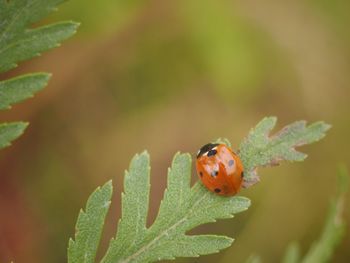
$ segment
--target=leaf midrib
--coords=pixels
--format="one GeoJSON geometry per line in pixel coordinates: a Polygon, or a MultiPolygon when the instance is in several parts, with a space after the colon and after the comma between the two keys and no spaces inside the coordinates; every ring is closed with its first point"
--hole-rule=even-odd
{"type": "MultiPolygon", "coordinates": [[[[148,250],[152,245],[164,236],[165,236],[167,232],[180,225],[187,220],[187,217],[190,213],[191,214],[194,209],[197,205],[199,203],[203,200],[202,199],[206,197],[206,194],[201,197],[201,198],[197,200],[189,211],[188,210],[187,216],[186,216],[185,216],[174,224],[168,228],[164,230],[157,236],[146,245],[142,247],[133,254],[124,260],[120,261],[120,263],[127,263],[134,259],[140,255],[144,252],[148,250]]],[[[198,189],[197,192],[199,191],[198,189]]]]}

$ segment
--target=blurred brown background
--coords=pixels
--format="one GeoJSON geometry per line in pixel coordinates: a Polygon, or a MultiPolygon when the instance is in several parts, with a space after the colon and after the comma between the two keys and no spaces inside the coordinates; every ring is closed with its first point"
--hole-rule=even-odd
{"type": "MultiPolygon", "coordinates": [[[[161,1],[72,0],[61,6],[59,11],[44,22],[72,19],[83,23],[77,35],[61,47],[29,62],[22,63],[19,68],[2,78],[25,72],[48,71],[54,73],[49,86],[33,99],[15,106],[12,110],[1,113],[1,121],[26,120],[31,123],[25,134],[10,147],[0,152],[0,262],[45,262],[58,263],[65,262],[68,238],[72,236],[79,209],[84,206],[88,196],[97,186],[113,178],[115,189],[112,205],[104,233],[100,256],[115,232],[117,219],[120,214],[120,196],[124,171],[135,153],[148,148],[152,159],[152,178],[150,223],[154,218],[166,184],[166,169],[176,151],[195,153],[200,146],[218,137],[228,137],[236,148],[249,129],[265,116],[276,115],[279,119],[279,127],[295,120],[304,119],[309,121],[324,120],[333,126],[327,137],[319,143],[301,149],[310,155],[304,163],[285,164],[279,167],[261,171],[262,183],[240,193],[252,199],[252,208],[233,219],[203,226],[194,232],[225,234],[236,238],[232,247],[214,255],[191,259],[182,259],[177,262],[242,262],[253,253],[259,254],[265,262],[279,262],[288,243],[293,240],[299,240],[304,253],[320,234],[330,198],[335,191],[337,163],[342,162],[349,164],[350,130],[349,100],[350,74],[350,2],[346,0],[234,1],[195,0],[161,1]]],[[[350,236],[348,232],[343,243],[337,250],[333,262],[350,262],[350,236]]],[[[350,195],[348,198],[345,220],[349,221],[350,195]]]]}

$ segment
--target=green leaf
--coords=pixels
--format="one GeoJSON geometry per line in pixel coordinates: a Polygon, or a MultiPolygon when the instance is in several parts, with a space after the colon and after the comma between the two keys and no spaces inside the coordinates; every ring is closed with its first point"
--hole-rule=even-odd
{"type": "Polygon", "coordinates": [[[177,257],[194,257],[206,254],[214,253],[231,245],[233,239],[224,236],[206,235],[189,236],[184,234],[198,225],[214,222],[218,219],[231,218],[236,213],[246,210],[250,206],[250,201],[243,197],[221,197],[209,192],[199,182],[190,188],[191,170],[191,158],[189,154],[176,154],[171,167],[168,172],[168,185],[161,203],[158,215],[154,223],[147,229],[146,222],[148,211],[150,180],[149,155],[145,152],[140,155],[136,155],[132,160],[129,170],[125,175],[124,190],[122,197],[122,217],[119,223],[116,238],[111,240],[110,245],[101,263],[128,262],[147,262],[170,259],[177,257]]]}
{"type": "Polygon", "coordinates": [[[95,262],[95,258],[103,227],[106,215],[110,206],[113,187],[111,180],[102,187],[95,190],[88,199],[85,212],[81,209],[77,222],[76,227],[75,242],[71,239],[69,240],[68,257],[68,263],[91,263],[95,262]]]}
{"type": "Polygon", "coordinates": [[[35,93],[45,87],[50,77],[50,74],[40,73],[35,74],[31,74],[25,75],[8,80],[0,81],[0,110],[5,109],[9,109],[12,104],[20,102],[28,98],[33,97],[34,93],[35,93]]]}
{"type": "MultiPolygon", "coordinates": [[[[75,34],[78,24],[70,21],[57,23],[36,28],[30,28],[31,25],[43,18],[55,9],[57,5],[63,2],[63,0],[0,0],[0,73],[15,68],[18,62],[37,56],[42,52],[58,46],[60,42],[75,34]]],[[[16,103],[33,96],[39,90],[46,86],[50,75],[42,73],[26,75],[8,80],[0,81],[0,110],[10,108],[12,104],[16,103]]],[[[7,146],[24,131],[23,123],[16,123],[14,124],[3,124],[1,127],[1,135],[0,148],[7,146]]]]}
{"type": "Polygon", "coordinates": [[[68,38],[76,32],[78,24],[73,22],[63,22],[34,29],[26,29],[31,24],[37,21],[53,11],[56,5],[62,2],[61,0],[16,0],[6,1],[2,0],[0,3],[0,58],[0,73],[16,67],[18,62],[37,56],[42,52],[52,48],[57,47],[59,43],[68,38]]]}
{"type": "Polygon", "coordinates": [[[296,263],[300,262],[300,249],[299,245],[295,242],[292,242],[288,247],[285,255],[282,261],[282,263],[296,263]]]}
{"type": "Polygon", "coordinates": [[[0,124],[0,149],[4,148],[12,144],[11,143],[11,142],[20,136],[24,131],[28,125],[28,123],[20,122],[14,122],[12,123],[4,123],[0,124]]]}
{"type": "Polygon", "coordinates": [[[124,191],[122,195],[122,213],[123,215],[119,223],[119,227],[116,241],[111,242],[113,249],[112,253],[123,253],[128,251],[133,245],[139,241],[139,237],[145,236],[149,199],[150,177],[149,157],[147,153],[143,153],[143,154],[135,156],[131,162],[129,172],[125,172],[124,191]]]}
{"type": "Polygon", "coordinates": [[[295,148],[304,145],[312,143],[317,141],[324,137],[327,130],[329,130],[331,126],[322,122],[317,122],[307,126],[305,121],[297,121],[285,127],[274,135],[270,136],[270,132],[275,126],[277,119],[276,117],[267,117],[260,121],[255,128],[251,130],[249,134],[241,144],[239,154],[242,160],[245,169],[244,176],[244,186],[248,187],[259,181],[259,178],[256,172],[258,167],[262,167],[278,165],[282,160],[293,161],[301,161],[305,159],[307,155],[296,150],[295,148]]]}
{"type": "Polygon", "coordinates": [[[1,46],[0,51],[0,57],[2,58],[0,62],[0,72],[6,71],[13,68],[17,67],[17,62],[25,60],[31,58],[35,56],[39,56],[41,52],[54,48],[59,46],[59,43],[68,38],[76,32],[78,24],[73,22],[63,22],[59,23],[41,27],[37,29],[27,30],[22,33],[20,37],[6,44],[6,46],[1,46]]]}
{"type": "Polygon", "coordinates": [[[343,219],[344,203],[344,199],[345,195],[348,185],[348,174],[345,167],[343,167],[339,170],[338,179],[338,192],[334,200],[331,202],[329,210],[328,215],[322,234],[319,240],[315,242],[305,257],[302,261],[302,263],[323,263],[330,262],[331,258],[336,247],[344,235],[345,231],[345,223],[343,219]]]}
{"type": "MultiPolygon", "coordinates": [[[[100,263],[133,262],[149,262],[173,259],[177,257],[196,257],[200,255],[215,253],[232,245],[233,239],[225,236],[207,235],[187,235],[188,231],[200,225],[213,222],[219,219],[231,218],[235,214],[246,210],[250,204],[250,200],[241,196],[223,197],[210,192],[199,182],[190,187],[192,159],[190,155],[177,153],[174,158],[171,167],[168,171],[167,187],[156,218],[152,225],[148,227],[146,225],[148,214],[150,183],[150,158],[146,151],[132,159],[129,169],[125,174],[124,189],[122,196],[122,216],[119,222],[116,236],[111,240],[106,253],[100,263]]],[[[321,138],[329,127],[321,122],[306,127],[304,122],[297,122],[288,126],[276,135],[269,139],[268,134],[275,124],[276,118],[266,118],[253,129],[246,140],[242,143],[241,154],[243,160],[251,169],[261,165],[267,165],[282,160],[301,160],[300,153],[296,152],[294,147],[315,141],[321,138]]],[[[252,257],[250,262],[257,263],[261,260],[257,257],[252,257]]],[[[219,142],[231,145],[227,139],[218,139],[219,142]]],[[[89,229],[87,223],[82,223],[80,228],[89,229]]],[[[96,252],[97,244],[92,251],[96,252]]]]}

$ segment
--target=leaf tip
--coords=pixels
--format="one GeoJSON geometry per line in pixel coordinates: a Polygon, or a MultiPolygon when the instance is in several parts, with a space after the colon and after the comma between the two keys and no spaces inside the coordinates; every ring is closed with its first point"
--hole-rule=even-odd
{"type": "Polygon", "coordinates": [[[81,22],[71,21],[69,21],[72,25],[73,26],[77,29],[81,26],[81,22]]]}
{"type": "Polygon", "coordinates": [[[104,185],[103,185],[101,189],[102,191],[105,190],[107,191],[108,195],[111,195],[113,191],[113,184],[112,180],[107,181],[104,185]]]}
{"type": "MultiPolygon", "coordinates": [[[[140,157],[142,157],[140,156],[149,157],[149,154],[147,150],[142,151],[139,155],[140,157]]],[[[137,153],[137,155],[138,155],[138,154],[137,153]]]]}
{"type": "Polygon", "coordinates": [[[23,127],[25,129],[29,126],[29,122],[18,122],[19,126],[23,127]]]}
{"type": "Polygon", "coordinates": [[[264,118],[269,119],[272,121],[276,122],[277,121],[277,117],[275,116],[268,116],[264,118]]]}
{"type": "Polygon", "coordinates": [[[112,183],[113,183],[112,179],[111,179],[105,183],[103,187],[109,187],[107,188],[112,187],[113,187],[112,183]]]}
{"type": "Polygon", "coordinates": [[[230,148],[232,148],[232,145],[230,141],[226,138],[219,138],[213,141],[213,143],[215,143],[224,144],[230,148]]]}
{"type": "Polygon", "coordinates": [[[332,127],[332,125],[324,122],[323,121],[324,131],[327,131],[331,129],[332,127]]]}
{"type": "Polygon", "coordinates": [[[189,161],[193,160],[192,159],[192,158],[191,154],[187,153],[181,153],[179,150],[174,156],[173,161],[174,163],[174,161],[179,159],[189,161]]]}
{"type": "Polygon", "coordinates": [[[277,122],[278,118],[275,116],[266,116],[268,117],[264,117],[261,122],[266,122],[271,123],[272,127],[273,125],[274,127],[277,122]]]}
{"type": "Polygon", "coordinates": [[[229,241],[230,245],[235,241],[235,239],[230,237],[226,237],[228,243],[229,241]]]}
{"type": "Polygon", "coordinates": [[[49,80],[52,76],[54,74],[50,73],[44,73],[46,76],[46,80],[49,81],[49,80]]]}

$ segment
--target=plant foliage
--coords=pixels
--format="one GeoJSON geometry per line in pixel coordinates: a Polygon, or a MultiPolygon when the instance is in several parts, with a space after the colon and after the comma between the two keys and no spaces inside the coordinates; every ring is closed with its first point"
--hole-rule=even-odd
{"type": "MultiPolygon", "coordinates": [[[[220,218],[230,218],[236,213],[246,210],[251,202],[247,198],[241,197],[224,198],[216,196],[205,189],[199,182],[190,188],[191,168],[191,158],[189,154],[176,154],[168,174],[168,186],[161,204],[158,216],[151,228],[146,228],[150,185],[149,153],[145,152],[134,157],[128,171],[125,176],[124,189],[122,196],[122,217],[119,222],[116,238],[111,240],[110,247],[101,262],[147,262],[178,257],[190,257],[213,253],[227,247],[232,243],[233,239],[224,236],[206,235],[187,236],[185,232],[201,224],[212,222],[220,218]]],[[[67,262],[79,262],[69,253],[67,262]]],[[[78,235],[88,225],[77,226],[78,235]]],[[[93,262],[95,257],[91,257],[87,260],[81,262],[93,262]]],[[[99,235],[94,235],[94,242],[99,239],[99,235]]],[[[67,251],[71,251],[72,240],[67,251]]],[[[92,215],[97,211],[91,211],[92,215]]]]}
{"type": "MultiPolygon", "coordinates": [[[[245,210],[250,206],[250,200],[242,196],[226,197],[221,197],[210,192],[198,182],[190,186],[192,160],[190,155],[177,153],[168,172],[168,182],[158,214],[154,222],[150,227],[146,226],[149,202],[150,182],[150,157],[146,151],[132,159],[129,169],[125,174],[124,189],[122,196],[122,216],[119,222],[116,236],[111,240],[106,253],[100,263],[133,262],[150,262],[181,257],[194,257],[217,252],[231,245],[233,239],[225,236],[209,235],[186,235],[188,231],[202,224],[214,222],[218,219],[231,218],[235,214],[245,210]]],[[[296,154],[298,158],[287,158],[284,151],[290,151],[295,146],[312,142],[323,137],[328,126],[322,123],[321,128],[316,123],[310,126],[319,128],[305,128],[304,124],[293,124],[284,129],[276,139],[267,139],[267,132],[271,130],[276,118],[266,118],[252,130],[247,138],[242,144],[241,155],[243,163],[254,169],[259,166],[264,166],[282,158],[289,160],[301,160],[300,153],[296,154]]],[[[98,243],[110,200],[111,184],[109,183],[92,194],[87,205],[86,212],[80,212],[76,229],[75,241],[70,240],[68,251],[68,263],[82,262],[87,263],[94,262],[98,243]],[[107,194],[102,194],[105,190],[107,194]]],[[[230,145],[229,141],[221,138],[220,141],[230,145]]],[[[251,258],[252,262],[259,262],[259,258],[251,258]]]]}
{"type": "Polygon", "coordinates": [[[96,189],[94,193],[90,197],[87,202],[86,209],[86,213],[82,210],[80,211],[76,227],[80,231],[75,234],[75,242],[71,238],[69,242],[69,247],[68,254],[70,259],[72,263],[93,263],[95,258],[98,245],[101,236],[104,220],[107,213],[110,205],[110,201],[112,193],[112,184],[110,180],[102,187],[96,189]]]}
{"type": "Polygon", "coordinates": [[[27,123],[21,122],[13,122],[11,123],[4,123],[0,124],[0,148],[3,148],[10,145],[10,142],[18,137],[22,134],[24,130],[27,126],[27,123]]]}
{"type": "Polygon", "coordinates": [[[260,167],[273,166],[277,165],[282,161],[303,161],[307,156],[306,154],[300,152],[295,149],[297,147],[315,142],[319,140],[325,136],[327,130],[329,130],[331,126],[323,122],[317,122],[307,126],[305,121],[297,121],[285,127],[274,135],[270,136],[270,132],[275,126],[277,121],[277,117],[266,117],[255,126],[241,144],[239,154],[242,160],[245,169],[244,173],[245,187],[248,187],[260,180],[257,174],[257,168],[260,167]]]}
{"type": "MultiPolygon", "coordinates": [[[[78,24],[73,22],[62,22],[34,28],[30,28],[30,26],[46,16],[56,8],[63,0],[0,0],[0,74],[16,67],[19,62],[40,55],[42,52],[58,46],[64,40],[73,35],[76,31],[78,24]]],[[[28,74],[13,78],[8,80],[0,81],[0,110],[9,109],[12,104],[17,103],[31,97],[37,92],[46,86],[51,74],[43,73],[36,73],[34,74],[28,74]]],[[[8,124],[2,124],[0,130],[0,148],[6,147],[15,139],[22,134],[27,125],[24,123],[10,123],[8,124]]]]}

